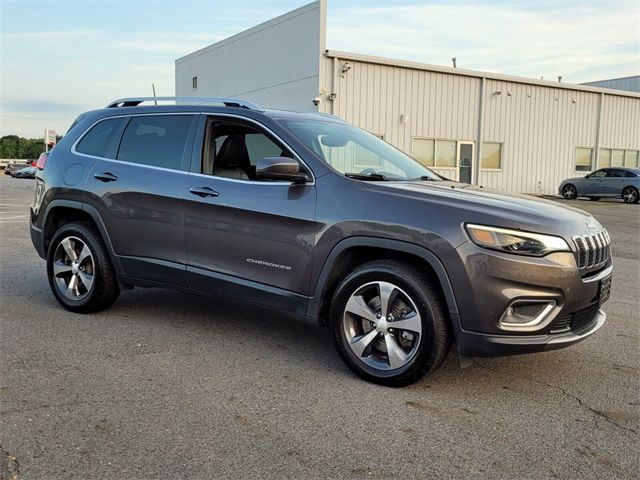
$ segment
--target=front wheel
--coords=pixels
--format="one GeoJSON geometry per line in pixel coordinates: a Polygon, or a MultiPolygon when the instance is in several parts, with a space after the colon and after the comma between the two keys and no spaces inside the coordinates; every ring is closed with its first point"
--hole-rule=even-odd
{"type": "Polygon", "coordinates": [[[344,279],[335,292],[331,309],[331,319],[337,351],[350,369],[361,378],[372,382],[394,387],[408,385],[433,372],[444,362],[450,350],[452,338],[444,301],[435,282],[423,271],[403,262],[393,260],[372,261],[359,267],[344,279]]]}
{"type": "Polygon", "coordinates": [[[632,204],[637,204],[639,201],[640,197],[638,191],[638,190],[633,187],[627,187],[623,190],[622,195],[622,197],[625,202],[625,203],[632,204]]]}
{"type": "Polygon", "coordinates": [[[566,185],[562,190],[562,194],[564,198],[568,200],[575,199],[577,196],[577,192],[576,188],[572,185],[566,185]]]}
{"type": "Polygon", "coordinates": [[[89,313],[98,311],[108,307],[115,301],[120,292],[114,271],[111,265],[105,245],[98,233],[90,223],[79,222],[66,224],[61,227],[54,235],[49,246],[47,258],[47,272],[51,289],[55,297],[64,308],[77,313],[89,313]]]}

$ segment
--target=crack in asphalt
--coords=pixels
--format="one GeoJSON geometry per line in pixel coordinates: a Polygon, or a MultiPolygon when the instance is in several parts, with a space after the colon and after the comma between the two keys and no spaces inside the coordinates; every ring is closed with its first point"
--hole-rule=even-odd
{"type": "MultiPolygon", "coordinates": [[[[580,406],[589,411],[597,417],[604,419],[607,423],[637,435],[639,433],[634,429],[620,424],[611,418],[605,413],[590,406],[577,396],[569,392],[565,389],[563,387],[538,380],[521,374],[518,378],[522,378],[536,384],[546,386],[561,392],[567,397],[572,399],[577,402],[580,406]]],[[[474,360],[473,363],[481,368],[500,374],[503,373],[492,368],[481,364],[474,360]]]]}

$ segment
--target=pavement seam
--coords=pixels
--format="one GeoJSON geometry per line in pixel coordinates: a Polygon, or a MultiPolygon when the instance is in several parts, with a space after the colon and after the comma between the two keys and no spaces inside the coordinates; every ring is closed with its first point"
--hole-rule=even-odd
{"type": "MultiPolygon", "coordinates": [[[[604,419],[607,423],[637,435],[638,433],[635,429],[622,425],[613,420],[604,413],[590,406],[577,396],[568,392],[567,390],[560,386],[540,381],[525,375],[521,375],[517,378],[522,378],[536,384],[546,386],[561,392],[567,397],[572,399],[585,409],[589,411],[597,417],[604,419]]],[[[481,368],[497,373],[501,373],[494,369],[481,364],[474,360],[474,364],[479,366],[481,368]]]]}

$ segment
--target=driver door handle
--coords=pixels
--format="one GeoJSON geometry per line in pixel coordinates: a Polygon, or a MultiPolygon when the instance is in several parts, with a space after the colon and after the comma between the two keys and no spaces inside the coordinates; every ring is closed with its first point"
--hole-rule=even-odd
{"type": "Polygon", "coordinates": [[[202,198],[207,197],[218,197],[220,194],[216,191],[208,187],[193,187],[190,189],[190,193],[202,197],[202,198]]]}

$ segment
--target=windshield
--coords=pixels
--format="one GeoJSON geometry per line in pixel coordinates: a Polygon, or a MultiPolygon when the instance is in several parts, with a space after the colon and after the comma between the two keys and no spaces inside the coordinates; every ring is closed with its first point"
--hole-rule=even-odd
{"type": "Polygon", "coordinates": [[[381,139],[359,128],[346,124],[320,120],[300,120],[288,121],[283,122],[286,127],[309,148],[317,154],[336,170],[344,175],[359,179],[384,180],[441,180],[439,176],[425,167],[415,160],[381,139]]]}

